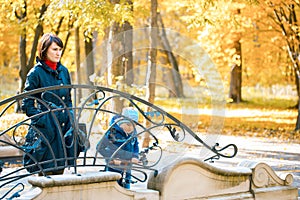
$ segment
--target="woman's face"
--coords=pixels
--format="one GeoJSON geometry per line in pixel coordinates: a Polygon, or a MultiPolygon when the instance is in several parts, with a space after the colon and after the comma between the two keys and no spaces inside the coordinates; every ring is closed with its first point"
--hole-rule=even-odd
{"type": "Polygon", "coordinates": [[[51,61],[52,62],[57,62],[55,63],[59,62],[62,54],[62,48],[58,46],[54,41],[49,47],[46,54],[47,60],[51,61]]]}

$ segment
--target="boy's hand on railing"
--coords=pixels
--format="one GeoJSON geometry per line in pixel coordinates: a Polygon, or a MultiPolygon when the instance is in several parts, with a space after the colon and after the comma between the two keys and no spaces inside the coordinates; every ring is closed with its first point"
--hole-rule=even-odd
{"type": "Polygon", "coordinates": [[[141,161],[139,159],[134,157],[134,158],[131,159],[131,162],[134,164],[141,164],[141,161]]]}
{"type": "Polygon", "coordinates": [[[132,158],[131,161],[127,160],[126,162],[126,160],[114,159],[110,161],[110,164],[117,165],[127,165],[131,163],[136,164],[141,164],[141,161],[137,158],[132,158]]]}
{"type": "Polygon", "coordinates": [[[121,165],[122,161],[118,159],[113,159],[112,162],[114,165],[121,165]]]}

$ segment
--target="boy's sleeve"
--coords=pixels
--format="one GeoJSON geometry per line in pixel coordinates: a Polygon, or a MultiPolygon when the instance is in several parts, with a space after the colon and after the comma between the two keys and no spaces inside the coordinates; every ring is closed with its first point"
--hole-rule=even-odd
{"type": "Polygon", "coordinates": [[[136,140],[134,144],[134,148],[133,157],[138,158],[139,158],[139,144],[138,139],[136,136],[136,140]]]}

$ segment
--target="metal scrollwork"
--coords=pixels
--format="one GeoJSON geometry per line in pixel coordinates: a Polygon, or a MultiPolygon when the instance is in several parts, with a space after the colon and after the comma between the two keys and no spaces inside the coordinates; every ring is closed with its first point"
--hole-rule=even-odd
{"type": "MultiPolygon", "coordinates": [[[[85,134],[85,140],[89,142],[90,146],[77,157],[69,158],[71,157],[61,158],[64,162],[64,168],[73,168],[76,174],[78,167],[96,167],[103,170],[106,165],[106,161],[111,161],[121,150],[123,146],[130,142],[134,137],[141,139],[147,134],[149,137],[149,145],[140,149],[139,156],[140,163],[135,164],[131,163],[126,163],[122,169],[131,168],[134,172],[132,175],[133,179],[132,183],[147,181],[149,170],[158,173],[157,167],[161,160],[165,150],[163,140],[161,136],[169,135],[172,141],[168,141],[170,145],[176,145],[183,142],[188,136],[192,138],[201,146],[209,150],[214,154],[203,160],[211,162],[221,158],[232,158],[236,155],[238,150],[236,145],[229,144],[222,148],[218,143],[211,146],[205,142],[187,126],[166,111],[136,96],[108,88],[95,86],[81,85],[70,85],[66,86],[56,86],[34,90],[26,93],[19,94],[11,98],[5,99],[0,102],[0,108],[3,108],[0,113],[0,121],[6,115],[16,102],[26,98],[30,98],[38,102],[44,106],[46,110],[36,115],[24,118],[8,127],[0,132],[0,136],[8,135],[12,131],[11,142],[0,138],[0,143],[13,148],[21,152],[19,156],[21,159],[25,152],[24,144],[18,141],[17,130],[20,128],[27,129],[31,126],[30,122],[33,118],[48,114],[52,116],[61,139],[61,141],[66,141],[55,113],[66,112],[71,120],[72,119],[71,125],[73,130],[85,134]],[[114,115],[121,115],[121,113],[111,109],[115,100],[121,100],[129,104],[137,110],[142,118],[142,120],[135,122],[136,134],[127,139],[123,143],[109,158],[105,158],[98,153],[93,143],[95,139],[99,140],[112,128],[114,124],[109,124],[107,119],[114,115]],[[72,90],[73,102],[73,107],[69,108],[52,90],[67,89],[72,90]],[[60,106],[46,100],[45,95],[51,95],[59,102],[60,106]],[[85,98],[78,99],[79,91],[84,94],[85,98]],[[41,99],[34,96],[41,93],[41,99]],[[68,162],[71,160],[76,160],[76,162],[68,162]],[[80,125],[84,125],[83,129],[80,125]]],[[[21,190],[24,190],[24,186],[20,180],[36,173],[44,174],[41,162],[35,164],[39,166],[39,171],[30,173],[26,169],[20,162],[13,170],[5,171],[0,174],[0,189],[3,187],[11,187],[10,193],[18,187],[23,186],[13,195],[18,195],[21,190]],[[11,183],[17,183],[12,188],[11,183]]],[[[63,150],[65,153],[74,143],[65,144],[63,150]]],[[[38,130],[37,131],[46,141],[46,136],[38,130]]],[[[60,162],[54,158],[46,162],[60,162]]],[[[81,139],[74,137],[73,142],[81,139]]],[[[75,147],[73,151],[79,151],[75,147]]],[[[54,156],[53,150],[50,150],[54,156]]],[[[81,145],[85,145],[84,141],[81,145]]],[[[50,143],[46,144],[50,147],[50,143]]]]}

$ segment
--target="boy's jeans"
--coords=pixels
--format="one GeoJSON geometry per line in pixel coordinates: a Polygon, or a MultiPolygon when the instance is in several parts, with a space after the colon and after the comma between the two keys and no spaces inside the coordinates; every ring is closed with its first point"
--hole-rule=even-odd
{"type": "Polygon", "coordinates": [[[122,178],[118,180],[118,184],[123,187],[127,189],[130,189],[131,176],[131,172],[130,168],[129,168],[122,170],[121,171],[120,167],[113,168],[108,166],[106,166],[105,169],[105,171],[108,171],[120,173],[122,176],[122,178]],[[125,176],[124,178],[124,174],[125,172],[125,176]]]}

